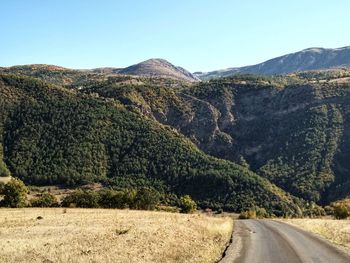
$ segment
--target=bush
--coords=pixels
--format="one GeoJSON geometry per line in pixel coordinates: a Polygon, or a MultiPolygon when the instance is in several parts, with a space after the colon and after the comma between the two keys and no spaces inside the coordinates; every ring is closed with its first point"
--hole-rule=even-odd
{"type": "Polygon", "coordinates": [[[256,207],[255,209],[256,213],[256,217],[259,218],[269,218],[270,216],[271,215],[267,212],[265,208],[256,207]]]}
{"type": "Polygon", "coordinates": [[[239,219],[255,219],[257,216],[256,211],[252,209],[249,210],[240,212],[239,219]]]}
{"type": "Polygon", "coordinates": [[[56,207],[59,205],[56,197],[50,193],[46,192],[44,193],[43,193],[37,198],[31,200],[31,205],[34,207],[56,207]]]}
{"type": "Polygon", "coordinates": [[[24,183],[19,179],[12,178],[8,183],[2,185],[1,188],[0,193],[5,196],[4,197],[2,201],[1,199],[0,206],[15,208],[18,208],[26,206],[27,196],[28,190],[24,183]]]}
{"type": "Polygon", "coordinates": [[[350,212],[346,206],[341,204],[339,205],[334,206],[334,217],[337,219],[345,219],[349,217],[350,216],[350,212]]]}
{"type": "Polygon", "coordinates": [[[197,204],[196,203],[189,195],[185,195],[180,198],[180,204],[181,212],[184,213],[190,213],[194,212],[197,208],[197,204]]]}
{"type": "Polygon", "coordinates": [[[334,215],[334,208],[331,206],[325,206],[324,208],[326,215],[334,215]]]}
{"type": "Polygon", "coordinates": [[[146,210],[154,210],[157,204],[158,206],[160,199],[160,193],[153,189],[149,188],[142,188],[138,190],[137,191],[134,202],[133,207],[133,208],[137,209],[146,210]]]}
{"type": "Polygon", "coordinates": [[[129,201],[127,195],[124,191],[118,191],[110,189],[104,189],[98,192],[99,196],[99,206],[105,208],[117,208],[121,209],[129,207],[129,201]]]}
{"type": "MultiPolygon", "coordinates": [[[[6,177],[10,176],[10,172],[7,167],[5,163],[4,163],[2,159],[0,159],[0,177],[6,177]]],[[[1,158],[1,154],[0,156],[1,158]]]]}
{"type": "Polygon", "coordinates": [[[99,207],[99,197],[100,197],[98,193],[94,191],[78,189],[72,192],[65,197],[62,201],[62,206],[67,207],[71,207],[90,208],[95,208],[99,207]]]}

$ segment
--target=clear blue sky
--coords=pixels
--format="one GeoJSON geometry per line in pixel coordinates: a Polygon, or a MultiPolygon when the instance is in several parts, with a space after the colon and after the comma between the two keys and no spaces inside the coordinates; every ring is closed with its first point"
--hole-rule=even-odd
{"type": "Polygon", "coordinates": [[[161,0],[117,1],[95,0],[0,0],[0,23],[1,27],[0,50],[0,66],[37,63],[54,64],[72,68],[89,68],[106,66],[123,67],[151,58],[164,58],[176,65],[180,65],[191,71],[204,71],[253,64],[281,55],[310,47],[340,47],[350,45],[349,29],[350,23],[350,0],[293,0],[289,1],[277,0],[161,0]]]}

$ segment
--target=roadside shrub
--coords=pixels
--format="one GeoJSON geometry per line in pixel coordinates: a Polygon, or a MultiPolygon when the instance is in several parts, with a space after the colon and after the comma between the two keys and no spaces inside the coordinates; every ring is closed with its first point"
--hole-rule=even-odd
{"type": "Polygon", "coordinates": [[[185,195],[180,198],[180,204],[181,212],[184,213],[190,213],[194,212],[197,208],[197,204],[196,203],[189,195],[185,195]]]}
{"type": "Polygon", "coordinates": [[[240,212],[239,219],[255,219],[257,216],[256,211],[252,209],[249,210],[240,212]]]}
{"type": "Polygon", "coordinates": [[[320,217],[326,215],[326,213],[324,209],[320,206],[319,206],[312,202],[311,201],[309,205],[306,205],[306,209],[303,211],[303,215],[304,217],[315,218],[320,217]]]}
{"type": "Polygon", "coordinates": [[[271,215],[267,212],[265,208],[256,207],[255,209],[256,213],[256,217],[259,218],[269,218],[270,216],[271,215]]]}
{"type": "Polygon", "coordinates": [[[79,189],[72,192],[65,197],[62,201],[62,206],[67,207],[71,207],[90,208],[95,208],[99,207],[99,195],[97,192],[89,190],[83,190],[79,189]]]}
{"type": "Polygon", "coordinates": [[[0,193],[4,196],[3,200],[0,201],[0,206],[15,208],[19,208],[27,206],[26,205],[28,189],[23,182],[19,179],[12,178],[8,183],[4,184],[0,187],[0,193]]]}
{"type": "Polygon", "coordinates": [[[345,219],[349,217],[350,215],[350,213],[348,209],[345,205],[340,204],[335,206],[334,207],[334,217],[337,219],[345,219]]]}
{"type": "Polygon", "coordinates": [[[334,215],[334,208],[331,206],[325,206],[324,208],[326,215],[334,215]]]}
{"type": "Polygon", "coordinates": [[[35,207],[58,207],[58,201],[56,197],[52,194],[48,192],[43,192],[39,197],[35,198],[30,201],[32,206],[35,207]]]}

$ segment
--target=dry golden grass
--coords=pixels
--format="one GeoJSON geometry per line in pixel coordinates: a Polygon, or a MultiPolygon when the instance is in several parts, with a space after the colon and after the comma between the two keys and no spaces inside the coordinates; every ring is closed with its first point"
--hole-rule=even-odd
{"type": "Polygon", "coordinates": [[[33,208],[25,209],[0,209],[0,262],[213,262],[220,258],[224,249],[230,238],[232,230],[232,219],[225,217],[220,218],[197,214],[189,215],[160,212],[134,211],[128,210],[86,209],[66,209],[66,214],[64,208],[49,208],[45,209],[33,208]],[[36,219],[41,215],[44,219],[36,219]]]}
{"type": "Polygon", "coordinates": [[[350,250],[350,220],[344,220],[322,219],[285,219],[284,222],[292,224],[305,230],[319,235],[335,243],[343,246],[350,250]]]}

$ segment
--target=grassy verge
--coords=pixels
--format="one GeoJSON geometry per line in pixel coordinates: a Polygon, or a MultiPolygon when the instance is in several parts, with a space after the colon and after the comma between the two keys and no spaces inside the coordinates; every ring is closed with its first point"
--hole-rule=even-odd
{"type": "Polygon", "coordinates": [[[135,211],[127,210],[46,208],[48,209],[26,208],[28,209],[0,209],[0,262],[213,262],[219,259],[230,237],[232,229],[232,219],[225,217],[220,218],[197,214],[190,215],[160,212],[135,211]]]}
{"type": "Polygon", "coordinates": [[[287,219],[282,221],[288,223],[289,223],[305,230],[319,235],[335,243],[343,246],[350,250],[350,220],[343,220],[321,219],[287,219]]]}

